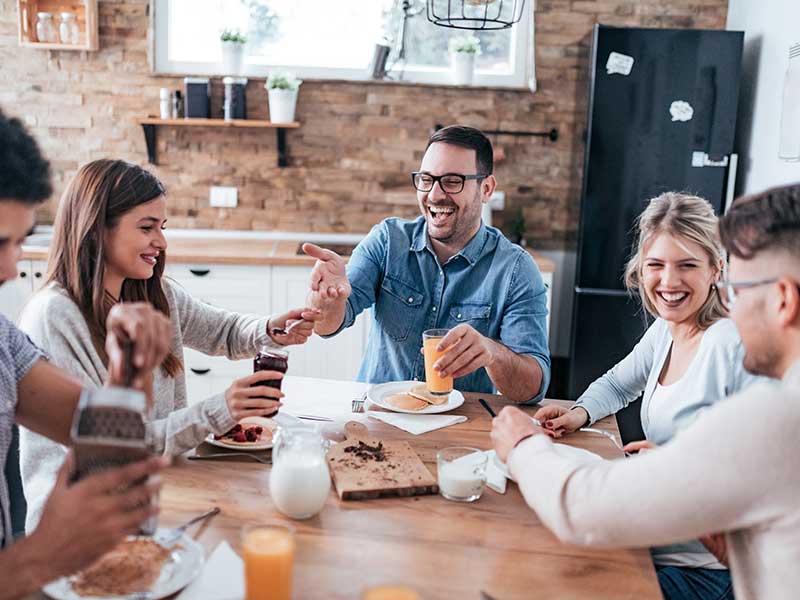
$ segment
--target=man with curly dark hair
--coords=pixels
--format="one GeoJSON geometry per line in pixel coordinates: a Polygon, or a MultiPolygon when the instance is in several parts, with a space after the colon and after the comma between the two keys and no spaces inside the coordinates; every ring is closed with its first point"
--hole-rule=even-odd
{"type": "MultiPolygon", "coordinates": [[[[75,484],[70,484],[72,460],[68,459],[48,500],[38,527],[29,537],[13,544],[9,490],[5,476],[0,478],[0,594],[2,600],[27,596],[56,578],[70,574],[90,564],[129,534],[137,532],[141,523],[156,511],[149,500],[159,485],[147,478],[165,466],[164,459],[154,458],[88,477],[75,484]]],[[[12,426],[15,422],[63,444],[70,444],[69,427],[83,388],[79,383],[48,362],[41,351],[7,319],[0,315],[0,464],[6,464],[12,439],[12,426]]],[[[36,208],[52,193],[49,164],[21,122],[0,113],[0,285],[16,277],[16,264],[20,257],[23,241],[33,226],[36,208]]],[[[121,385],[123,370],[119,341],[122,336],[133,338],[139,374],[144,375],[160,364],[169,346],[170,322],[148,305],[134,303],[114,308],[108,318],[109,383],[121,385]]]]}
{"type": "Polygon", "coordinates": [[[4,140],[0,148],[0,199],[12,199],[24,204],[38,204],[47,199],[52,193],[49,162],[41,155],[37,143],[27,132],[19,119],[5,117],[0,110],[0,139],[4,140]]]}

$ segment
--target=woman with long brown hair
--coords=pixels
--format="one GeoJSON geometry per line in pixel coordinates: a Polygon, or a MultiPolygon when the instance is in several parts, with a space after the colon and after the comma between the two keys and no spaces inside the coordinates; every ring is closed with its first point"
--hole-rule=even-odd
{"type": "MultiPolygon", "coordinates": [[[[182,356],[184,345],[207,354],[237,359],[253,356],[261,346],[281,346],[305,342],[312,333],[316,312],[300,308],[275,317],[260,317],[229,312],[196,300],[176,284],[162,277],[165,268],[167,243],[163,231],[167,219],[165,189],[155,176],[138,166],[119,160],[98,160],[81,167],[63,194],[56,217],[46,286],[30,300],[20,319],[20,326],[60,366],[79,378],[87,386],[100,387],[105,379],[105,323],[108,312],[118,302],[146,301],[170,318],[172,326],[171,350],[152,379],[154,404],[148,428],[154,451],[174,455],[199,445],[209,433],[221,434],[231,429],[242,417],[270,415],[280,406],[281,391],[262,384],[282,374],[263,370],[233,382],[227,390],[188,407],[182,356]],[[305,321],[286,335],[272,337],[270,330],[301,319],[305,321]]],[[[64,456],[63,448],[32,432],[24,431],[21,437],[23,479],[28,506],[27,530],[34,528],[64,456]]]]}

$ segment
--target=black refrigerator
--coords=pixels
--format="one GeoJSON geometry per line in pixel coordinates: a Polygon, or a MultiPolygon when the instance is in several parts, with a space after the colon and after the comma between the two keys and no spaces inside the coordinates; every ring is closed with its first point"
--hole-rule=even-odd
{"type": "Polygon", "coordinates": [[[624,288],[623,275],[635,236],[635,221],[649,199],[669,190],[691,192],[707,199],[722,213],[732,193],[736,162],[733,151],[743,38],[743,32],[625,28],[596,25],[593,32],[589,89],[588,117],[570,348],[569,397],[576,398],[593,381],[629,353],[648,325],[639,302],[631,298],[624,288]]]}

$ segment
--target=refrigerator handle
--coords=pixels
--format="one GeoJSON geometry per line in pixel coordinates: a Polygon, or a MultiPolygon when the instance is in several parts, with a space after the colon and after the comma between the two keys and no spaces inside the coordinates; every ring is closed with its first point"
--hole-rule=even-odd
{"type": "Polygon", "coordinates": [[[734,200],[734,196],[737,172],[738,164],[738,154],[734,153],[729,155],[729,161],[727,177],[725,199],[723,209],[723,214],[728,211],[734,200]]]}

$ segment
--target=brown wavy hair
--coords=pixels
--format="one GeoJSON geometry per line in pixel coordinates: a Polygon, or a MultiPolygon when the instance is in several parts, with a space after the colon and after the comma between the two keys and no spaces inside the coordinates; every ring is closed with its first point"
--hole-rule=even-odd
{"type": "MultiPolygon", "coordinates": [[[[637,292],[645,309],[655,317],[660,317],[656,308],[647,296],[642,280],[643,255],[645,246],[659,233],[668,233],[675,237],[696,243],[703,249],[712,268],[719,272],[723,259],[723,252],[718,233],[718,219],[710,203],[704,199],[693,195],[675,192],[666,192],[650,200],[647,207],[637,220],[638,228],[637,242],[632,255],[626,267],[625,282],[629,290],[637,292]]],[[[696,323],[699,329],[705,330],[718,320],[729,316],[713,287],[709,291],[708,296],[696,314],[696,323]]]]}
{"type": "MultiPolygon", "coordinates": [[[[106,262],[104,244],[105,234],[119,223],[120,218],[135,207],[153,200],[166,193],[164,186],[155,176],[138,166],[121,160],[100,159],[89,163],[81,167],[62,195],[55,220],[53,241],[49,257],[47,283],[55,282],[63,288],[80,309],[88,325],[95,348],[105,362],[108,358],[105,352],[106,322],[108,313],[116,301],[105,289],[103,284],[106,262]]],[[[166,261],[165,252],[160,252],[152,276],[146,280],[124,279],[119,302],[147,302],[170,318],[169,304],[161,281],[166,261]]],[[[172,378],[183,369],[180,360],[170,352],[162,363],[163,370],[172,378]]]]}

